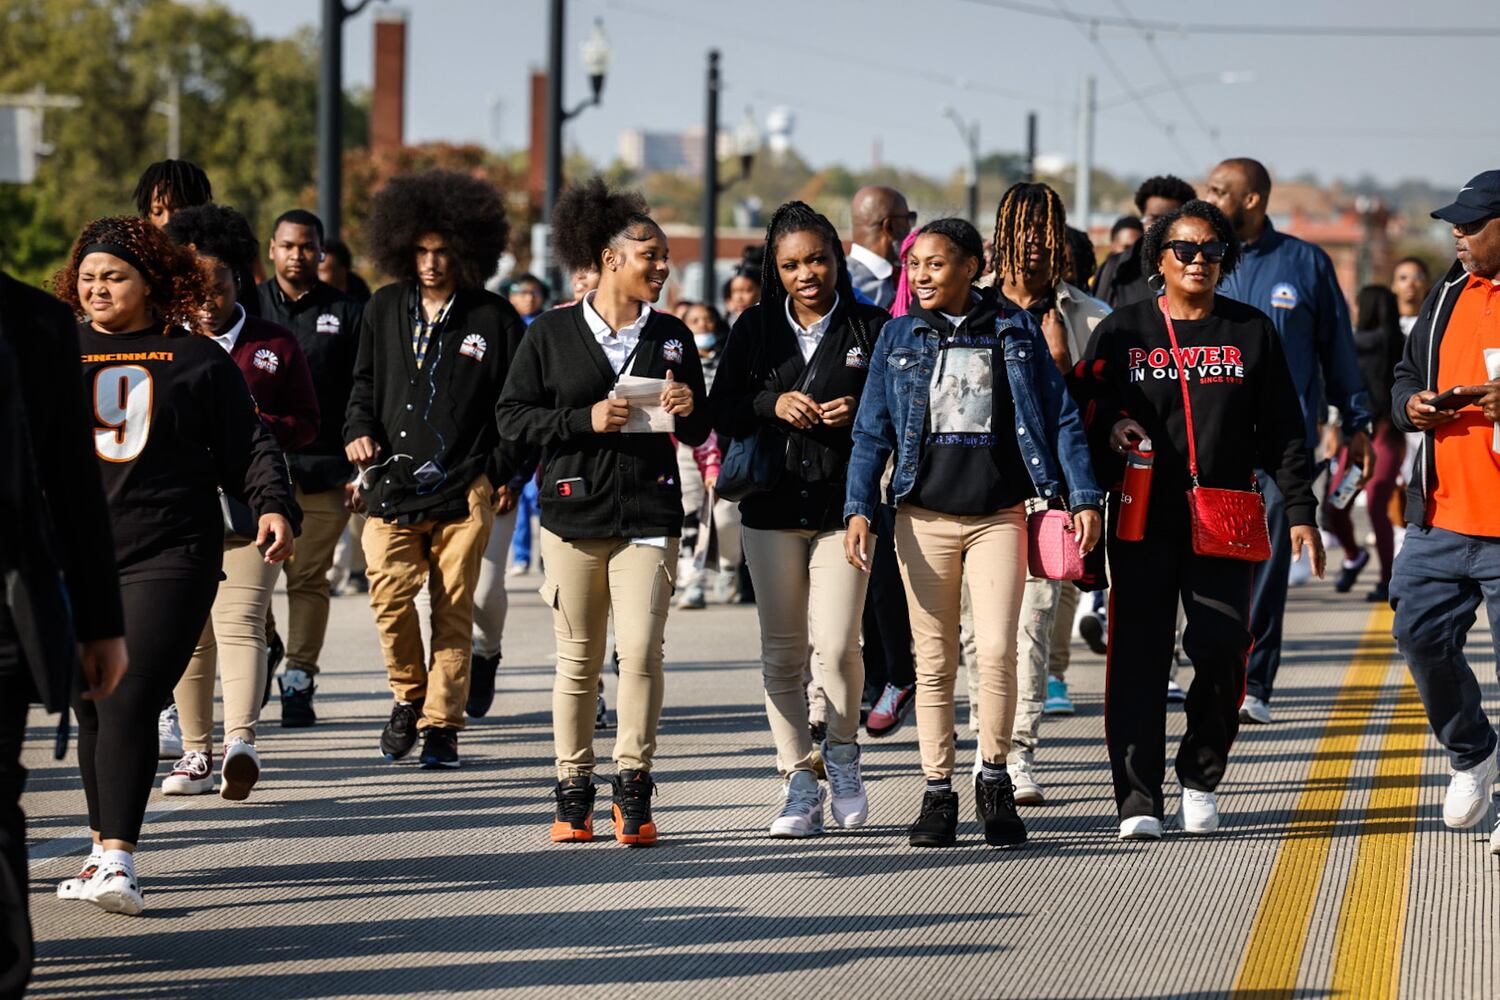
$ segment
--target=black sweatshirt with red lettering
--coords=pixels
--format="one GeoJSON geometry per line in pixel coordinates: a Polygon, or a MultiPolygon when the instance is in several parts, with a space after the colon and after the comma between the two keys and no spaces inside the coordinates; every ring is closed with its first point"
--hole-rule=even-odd
{"type": "MultiPolygon", "coordinates": [[[[1312,489],[1313,470],[1305,439],[1301,410],[1277,333],[1268,318],[1256,308],[1217,294],[1210,315],[1200,320],[1173,320],[1191,400],[1201,486],[1250,490],[1256,469],[1266,470],[1283,494],[1291,525],[1314,525],[1316,502],[1312,489]]],[[[1082,360],[1075,366],[1069,383],[1084,412],[1101,482],[1119,483],[1124,461],[1109,448],[1110,431],[1126,415],[1142,424],[1153,443],[1152,510],[1182,510],[1182,497],[1191,484],[1186,420],[1177,364],[1157,298],[1116,309],[1098,325],[1082,360]]]]}

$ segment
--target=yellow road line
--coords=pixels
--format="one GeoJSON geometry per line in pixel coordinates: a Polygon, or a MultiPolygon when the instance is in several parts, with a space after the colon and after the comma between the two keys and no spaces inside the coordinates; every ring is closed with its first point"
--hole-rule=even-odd
{"type": "Polygon", "coordinates": [[[1292,996],[1338,813],[1348,789],[1353,760],[1392,658],[1389,608],[1373,611],[1343,678],[1311,760],[1304,788],[1298,797],[1252,927],[1250,938],[1231,995],[1253,996],[1260,1000],[1292,996]]]}
{"type": "Polygon", "coordinates": [[[1428,727],[1414,684],[1403,668],[1397,702],[1380,746],[1371,798],[1360,831],[1357,855],[1345,890],[1336,939],[1332,983],[1333,994],[1382,1000],[1397,997],[1411,864],[1417,820],[1422,754],[1428,727]]]}

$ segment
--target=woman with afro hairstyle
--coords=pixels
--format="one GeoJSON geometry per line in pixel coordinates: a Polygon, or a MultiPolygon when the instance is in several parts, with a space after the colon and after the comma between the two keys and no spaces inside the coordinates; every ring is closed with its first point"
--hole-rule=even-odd
{"type": "Polygon", "coordinates": [[[1179,601],[1187,616],[1180,646],[1195,668],[1185,707],[1187,725],[1174,762],[1182,791],[1178,825],[1186,834],[1210,834],[1220,826],[1216,795],[1239,724],[1250,647],[1251,586],[1256,562],[1201,554],[1194,549],[1187,497],[1188,488],[1252,489],[1257,469],[1265,469],[1286,497],[1291,551],[1308,550],[1317,576],[1323,573],[1324,554],[1315,516],[1311,461],[1299,404],[1277,330],[1260,310],[1216,292],[1239,261],[1239,243],[1225,215],[1207,201],[1192,200],[1155,220],[1140,243],[1144,268],[1165,295],[1118,308],[1100,323],[1071,383],[1080,400],[1086,399],[1097,467],[1115,483],[1123,473],[1123,455],[1147,439],[1154,454],[1144,537],[1136,542],[1118,538],[1119,494],[1112,495],[1107,552],[1111,577],[1105,719],[1121,839],[1157,840],[1163,835],[1166,707],[1162,692],[1172,662],[1179,601]]]}
{"type": "Polygon", "coordinates": [[[464,727],[466,707],[489,708],[506,605],[483,596],[504,586],[504,539],[491,543],[494,516],[513,511],[518,452],[498,432],[496,404],[526,326],[508,302],[482,288],[506,246],[509,230],[501,194],[490,183],[466,174],[439,170],[395,177],[376,195],[368,231],[372,255],[380,271],[397,280],[377,291],[362,312],[359,346],[344,430],[347,458],[358,466],[359,501],[370,513],[363,535],[371,602],[395,703],[379,744],[388,761],[403,758],[422,735],[424,768],[458,767],[458,732],[464,727]],[[424,589],[430,594],[431,653],[425,652],[417,598],[424,589]],[[480,673],[476,645],[481,638],[494,646],[480,673]],[[471,702],[471,680],[476,692],[489,691],[476,706],[471,702]]]}
{"type": "Polygon", "coordinates": [[[974,781],[976,808],[987,844],[1003,848],[1025,843],[1026,829],[1016,812],[1013,785],[1007,769],[1017,698],[1017,630],[1027,568],[1027,499],[1065,505],[1072,513],[1072,530],[1084,553],[1100,538],[1102,495],[1094,480],[1081,419],[1032,313],[972,288],[985,254],[981,238],[971,223],[943,218],[923,227],[905,259],[915,302],[909,313],[886,324],[872,355],[867,383],[856,418],[845,508],[847,559],[864,570],[870,567],[870,524],[888,459],[896,458],[888,495],[895,506],[895,550],[906,585],[916,656],[916,716],[926,790],[909,838],[912,847],[947,847],[955,843],[959,799],[951,784],[954,767],[954,702],[962,592],[971,594],[979,687],[977,714],[981,761],[974,781]]]}
{"type": "Polygon", "coordinates": [[[823,833],[825,800],[838,828],[864,826],[868,811],[857,740],[864,679],[859,633],[868,577],[843,557],[843,503],[853,424],[875,340],[889,315],[881,308],[856,301],[838,234],[831,223],[804,203],[794,200],[775,210],[766,229],[761,302],[744,310],[731,331],[710,397],[716,429],[725,438],[750,436],[763,427],[774,428],[788,442],[779,480],[771,490],[741,500],[742,542],[757,597],[767,711],[785,789],[780,813],[770,826],[771,837],[805,838],[823,833]],[[804,676],[810,643],[819,660],[828,707],[826,739],[817,747],[811,739],[804,676]],[[829,789],[819,783],[814,752],[821,754],[829,789]]]}
{"type": "Polygon", "coordinates": [[[534,322],[518,353],[501,404],[502,431],[544,451],[540,488],[544,600],[553,608],[558,660],[553,700],[557,777],[553,842],[589,841],[593,838],[595,708],[609,620],[613,611],[619,676],[613,815],[615,838],[624,845],[653,845],[658,837],[649,802],[655,787],[651,773],[663,693],[663,638],[683,520],[677,456],[671,433],[651,431],[642,411],[613,392],[622,377],[660,379],[659,407],[673,419],[675,437],[691,447],[703,444],[710,431],[701,366],[692,334],[680,320],[652,308],[669,276],[667,239],[638,193],[612,191],[597,177],[564,192],[554,211],[554,247],[564,268],[598,267],[600,283],[576,305],[548,311],[534,322]]]}
{"type": "Polygon", "coordinates": [[[85,392],[93,407],[95,447],[111,515],[125,620],[129,668],[116,693],[101,701],[74,700],[80,730],[78,753],[95,847],[79,876],[58,886],[60,898],[87,900],[111,912],[138,914],[145,904],[132,865],[157,761],[157,715],[190,660],[214,601],[223,562],[225,526],[220,492],[248,508],[245,528],[262,560],[276,563],[291,555],[297,511],[284,461],[269,429],[258,416],[243,375],[225,351],[200,331],[210,291],[196,257],[141,218],[103,218],[86,226],[54,281],[57,293],[85,321],[78,326],[85,392]]]}
{"type": "MultiPolygon", "coordinates": [[[[232,801],[247,798],[261,772],[255,737],[268,677],[266,618],[280,565],[266,563],[244,535],[226,535],[224,542],[224,577],[189,667],[173,692],[182,727],[184,751],[162,784],[164,794],[201,794],[213,791],[213,698],[216,672],[222,679],[225,739],[221,765],[221,796],[232,801]]],[[[194,253],[209,284],[209,297],[201,318],[210,337],[228,353],[242,373],[261,414],[284,453],[312,442],[319,428],[319,408],[308,363],[292,331],[246,313],[240,302],[242,287],[237,275],[248,267],[259,249],[246,218],[232,208],[210,204],[183,209],[172,216],[164,230],[169,237],[194,253]]]]}

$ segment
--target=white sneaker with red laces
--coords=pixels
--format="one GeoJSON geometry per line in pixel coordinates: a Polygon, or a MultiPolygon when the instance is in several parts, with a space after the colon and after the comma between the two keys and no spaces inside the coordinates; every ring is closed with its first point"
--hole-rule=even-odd
{"type": "Polygon", "coordinates": [[[211,754],[194,750],[190,750],[183,753],[168,776],[163,779],[162,789],[164,795],[191,795],[209,793],[213,792],[212,761],[211,754]]]}

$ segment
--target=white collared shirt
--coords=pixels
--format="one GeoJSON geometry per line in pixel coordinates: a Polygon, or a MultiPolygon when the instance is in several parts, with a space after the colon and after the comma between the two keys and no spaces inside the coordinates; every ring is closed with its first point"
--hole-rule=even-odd
{"type": "Polygon", "coordinates": [[[651,315],[651,309],[642,302],[639,318],[617,331],[612,330],[608,323],[599,315],[592,304],[597,291],[591,291],[585,295],[581,303],[584,319],[604,353],[615,373],[619,376],[639,341],[640,335],[651,315]]]}
{"type": "Polygon", "coordinates": [[[784,305],[787,318],[797,338],[799,348],[806,363],[810,360],[828,327],[840,301],[837,291],[834,300],[828,312],[805,328],[797,322],[790,296],[785,300],[784,305]]]}
{"type": "Polygon", "coordinates": [[[242,306],[237,303],[235,307],[238,313],[238,319],[223,335],[215,334],[211,338],[222,347],[227,353],[231,353],[234,347],[246,321],[246,313],[242,306]]]}
{"type": "Polygon", "coordinates": [[[851,248],[847,258],[851,261],[857,261],[863,265],[879,280],[883,282],[889,279],[894,269],[893,263],[870,250],[856,243],[851,243],[851,248]]]}

